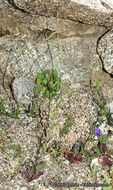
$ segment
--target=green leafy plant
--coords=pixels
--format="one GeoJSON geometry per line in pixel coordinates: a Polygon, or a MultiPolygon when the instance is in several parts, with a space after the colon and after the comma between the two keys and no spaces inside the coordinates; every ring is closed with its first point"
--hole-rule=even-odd
{"type": "Polygon", "coordinates": [[[105,119],[103,118],[105,117],[109,125],[113,126],[113,119],[111,114],[108,108],[107,103],[104,96],[103,95],[101,87],[100,82],[98,79],[94,85],[91,85],[95,91],[94,98],[94,100],[100,109],[98,112],[99,117],[98,122],[99,124],[97,125],[101,125],[103,123],[105,119]]]}
{"type": "Polygon", "coordinates": [[[25,164],[24,169],[25,167],[24,171],[21,172],[25,179],[26,177],[27,181],[28,182],[32,182],[30,181],[37,180],[42,174],[43,176],[44,171],[43,170],[46,164],[45,162],[41,161],[37,163],[33,162],[31,159],[25,164]]]}
{"type": "Polygon", "coordinates": [[[59,153],[60,148],[60,144],[58,142],[54,141],[52,145],[49,147],[49,151],[52,158],[57,162],[59,161],[59,156],[63,155],[64,156],[60,151],[59,153]]]}
{"type": "Polygon", "coordinates": [[[105,143],[108,141],[108,135],[104,134],[105,135],[101,135],[100,134],[99,139],[100,144],[105,143]]]}
{"type": "Polygon", "coordinates": [[[61,80],[58,76],[58,74],[56,70],[47,70],[45,71],[37,74],[37,80],[36,82],[37,84],[34,91],[35,97],[39,97],[39,96],[42,91],[43,97],[50,99],[50,100],[58,94],[60,90],[61,84],[61,80]]]}
{"type": "Polygon", "coordinates": [[[67,120],[64,125],[65,125],[60,131],[60,135],[59,133],[60,137],[64,137],[62,136],[68,133],[70,128],[72,125],[72,114],[67,113],[67,120]]]}

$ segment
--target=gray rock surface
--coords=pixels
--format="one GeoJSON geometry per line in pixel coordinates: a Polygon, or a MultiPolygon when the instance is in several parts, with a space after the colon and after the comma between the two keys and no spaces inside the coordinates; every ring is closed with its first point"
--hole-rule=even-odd
{"type": "MultiPolygon", "coordinates": [[[[38,190],[63,190],[61,189],[69,190],[68,187],[53,187],[51,183],[60,183],[65,182],[82,184],[83,183],[103,183],[103,179],[106,174],[110,178],[108,170],[105,174],[105,168],[100,168],[100,173],[96,176],[89,177],[90,169],[90,165],[88,160],[82,163],[76,163],[70,164],[64,155],[59,156],[57,162],[54,154],[49,153],[48,148],[56,140],[56,143],[61,145],[60,153],[65,153],[67,147],[71,148],[74,143],[83,143],[89,138],[90,130],[89,121],[94,122],[94,128],[97,122],[97,116],[98,106],[93,102],[94,94],[90,85],[100,78],[102,85],[102,90],[108,93],[108,98],[112,103],[113,97],[113,80],[106,72],[102,71],[102,63],[97,51],[97,40],[109,29],[101,26],[112,26],[112,2],[103,0],[99,1],[85,0],[86,1],[68,0],[45,0],[40,1],[20,0],[4,0],[0,6],[0,96],[0,101],[5,100],[6,112],[0,115],[0,177],[1,181],[0,186],[0,190],[38,190]],[[58,96],[51,101],[40,97],[38,101],[39,109],[35,108],[33,116],[30,112],[29,106],[21,104],[27,104],[31,102],[33,95],[33,85],[35,81],[37,73],[53,67],[59,60],[63,60],[55,66],[64,83],[58,96]],[[36,173],[35,167],[41,160],[46,163],[44,170],[44,174],[38,178],[28,183],[27,179],[36,173]],[[59,131],[64,128],[66,123],[71,123],[68,133],[59,138],[59,131]],[[15,99],[20,103],[18,119],[14,117],[16,112],[17,106],[15,99]],[[44,40],[55,31],[59,32],[48,40],[44,40]],[[88,25],[78,22],[79,21],[89,24],[88,25]],[[58,110],[55,109],[58,104],[58,110]]],[[[106,120],[103,129],[110,129],[110,125],[106,128],[106,120]]],[[[112,147],[112,139],[110,139],[110,151],[112,147]]],[[[54,153],[58,150],[54,147],[52,151],[54,153]]],[[[70,190],[74,190],[76,188],[71,186],[70,190]]],[[[79,187],[79,190],[83,190],[85,187],[79,187]]],[[[92,187],[91,190],[98,190],[92,187]]]]}
{"type": "MultiPolygon", "coordinates": [[[[98,36],[102,34],[105,29],[101,27],[98,31],[96,27],[91,27],[81,26],[76,24],[74,29],[75,33],[72,34],[72,36],[60,38],[58,42],[57,38],[48,42],[43,39],[43,42],[38,41],[34,42],[33,40],[29,39],[29,41],[24,40],[18,37],[14,38],[10,38],[9,36],[5,36],[0,38],[0,45],[2,48],[0,53],[1,57],[0,63],[0,67],[3,73],[5,71],[7,77],[13,78],[22,76],[35,79],[37,73],[37,69],[39,71],[52,68],[55,64],[59,62],[56,67],[59,73],[61,73],[61,69],[69,74],[72,82],[76,81],[80,81],[85,79],[89,79],[93,71],[97,71],[97,70],[101,69],[101,62],[96,52],[96,43],[98,36]],[[55,53],[57,47],[59,43],[61,49],[55,53]],[[78,28],[78,35],[76,32],[78,28]],[[5,70],[7,64],[7,69],[5,70]],[[58,61],[61,60],[61,62],[58,61]]],[[[54,29],[56,27],[50,26],[54,29]]],[[[69,35],[69,30],[68,33],[69,35]]]]}
{"type": "Polygon", "coordinates": [[[111,30],[103,36],[100,40],[98,46],[98,51],[100,56],[102,60],[104,69],[110,74],[113,74],[113,30],[111,30]]]}
{"type": "MultiPolygon", "coordinates": [[[[63,100],[59,106],[59,110],[58,113],[55,109],[56,105],[55,101],[52,101],[50,105],[51,105],[51,113],[54,112],[55,114],[55,118],[53,121],[51,118],[50,122],[50,126],[47,130],[47,135],[50,139],[50,141],[54,141],[55,140],[59,142],[60,141],[62,141],[62,145],[63,147],[67,147],[71,149],[72,147],[76,142],[79,138],[83,138],[84,143],[85,141],[89,135],[89,122],[90,118],[94,123],[97,119],[97,112],[95,104],[93,102],[91,89],[84,84],[80,83],[75,83],[75,86],[73,86],[72,85],[70,94],[63,100]],[[61,137],[60,136],[60,132],[65,126],[65,122],[70,123],[69,120],[69,114],[71,115],[72,119],[71,124],[72,122],[72,126],[69,128],[69,132],[61,137]],[[55,122],[56,124],[56,125],[53,129],[52,127],[55,122]]],[[[69,88],[68,85],[67,88],[69,88]]]]}
{"type": "Polygon", "coordinates": [[[113,22],[113,2],[110,0],[105,1],[105,0],[81,0],[80,1],[78,0],[54,0],[41,0],[43,1],[38,0],[34,0],[32,5],[32,1],[30,0],[14,0],[13,2],[17,7],[22,9],[29,13],[34,14],[42,15],[47,16],[51,16],[63,18],[72,20],[84,22],[84,23],[100,25],[107,26],[112,26],[113,22]]]}
{"type": "Polygon", "coordinates": [[[26,78],[15,78],[13,83],[12,86],[13,91],[15,98],[18,103],[26,104],[30,104],[32,102],[33,96],[34,95],[33,92],[34,84],[31,82],[33,81],[31,81],[26,78]]]}

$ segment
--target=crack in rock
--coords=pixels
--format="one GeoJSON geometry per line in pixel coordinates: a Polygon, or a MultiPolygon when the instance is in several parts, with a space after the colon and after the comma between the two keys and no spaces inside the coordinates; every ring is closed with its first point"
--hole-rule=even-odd
{"type": "Polygon", "coordinates": [[[102,70],[106,73],[109,74],[109,75],[112,79],[113,77],[110,73],[105,70],[103,61],[98,51],[98,48],[99,42],[103,36],[107,34],[111,29],[108,30],[98,38],[96,48],[96,52],[99,57],[101,61],[102,66],[102,70]]]}
{"type": "Polygon", "coordinates": [[[30,14],[30,12],[28,11],[23,10],[25,9],[20,8],[17,6],[16,5],[14,1],[15,0],[7,0],[7,4],[12,7],[21,11],[24,13],[26,13],[30,14]]]}

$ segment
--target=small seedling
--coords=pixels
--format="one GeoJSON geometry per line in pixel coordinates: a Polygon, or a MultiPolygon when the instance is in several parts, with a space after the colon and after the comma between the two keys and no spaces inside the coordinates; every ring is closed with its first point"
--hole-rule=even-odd
{"type": "Polygon", "coordinates": [[[16,113],[11,112],[13,113],[9,113],[9,116],[12,118],[17,119],[21,118],[19,116],[20,111],[20,107],[18,103],[16,111],[14,112],[16,113]]]}
{"type": "Polygon", "coordinates": [[[98,172],[98,166],[94,165],[90,167],[90,171],[91,171],[88,175],[88,177],[92,177],[92,176],[96,177],[98,172]]]}
{"type": "Polygon", "coordinates": [[[27,179],[28,182],[30,182],[37,179],[42,175],[43,175],[44,172],[42,171],[44,168],[46,163],[42,161],[37,164],[36,162],[35,164],[32,160],[25,165],[25,169],[26,170],[22,171],[23,176],[27,179]]]}
{"type": "Polygon", "coordinates": [[[95,93],[96,97],[95,95],[94,100],[100,109],[98,112],[98,114],[100,117],[98,120],[99,125],[101,125],[104,121],[105,119],[102,119],[105,117],[106,119],[108,124],[112,126],[113,124],[113,119],[111,114],[108,108],[107,103],[104,97],[101,89],[100,82],[97,80],[95,85],[92,85],[92,86],[95,90],[96,92],[95,93]]]}
{"type": "Polygon", "coordinates": [[[65,127],[63,127],[60,131],[60,137],[64,137],[62,136],[66,134],[69,132],[69,129],[72,125],[72,123],[67,122],[65,123],[65,127]]]}
{"type": "Polygon", "coordinates": [[[64,99],[64,98],[70,94],[70,87],[69,87],[64,95],[61,97],[56,106],[56,110],[58,110],[58,108],[61,103],[64,99]]]}
{"type": "Polygon", "coordinates": [[[46,163],[41,161],[41,162],[37,165],[36,170],[38,174],[41,170],[43,170],[46,164],[46,163]]]}
{"type": "Polygon", "coordinates": [[[1,104],[1,110],[0,115],[6,115],[10,117],[15,119],[19,119],[20,108],[19,104],[18,104],[15,112],[9,113],[6,112],[5,103],[2,99],[1,104]]]}
{"type": "Polygon", "coordinates": [[[51,119],[54,120],[55,118],[55,113],[53,111],[51,114],[51,119]]]}
{"type": "Polygon", "coordinates": [[[23,149],[20,145],[14,145],[13,150],[14,148],[14,157],[20,156],[18,157],[20,157],[24,150],[23,149]]]}
{"type": "Polygon", "coordinates": [[[55,128],[57,125],[57,123],[53,123],[53,126],[52,124],[51,129],[55,128]]]}
{"type": "Polygon", "coordinates": [[[1,107],[0,115],[4,115],[6,112],[5,103],[2,99],[1,103],[0,107],[1,107]]]}
{"type": "Polygon", "coordinates": [[[93,123],[90,119],[89,123],[90,131],[90,136],[94,135],[94,130],[93,123]]]}
{"type": "Polygon", "coordinates": [[[108,185],[108,187],[103,187],[103,190],[112,190],[113,188],[113,178],[112,180],[113,174],[113,170],[110,175],[112,177],[104,176],[104,180],[108,185]]]}

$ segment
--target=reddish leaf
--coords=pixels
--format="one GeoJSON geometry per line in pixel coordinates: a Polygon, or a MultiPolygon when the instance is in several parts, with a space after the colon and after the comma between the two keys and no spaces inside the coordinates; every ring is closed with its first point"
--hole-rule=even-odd
{"type": "Polygon", "coordinates": [[[110,161],[108,157],[104,156],[103,156],[101,157],[100,157],[99,161],[101,165],[106,166],[112,166],[113,164],[113,162],[110,161]]]}
{"type": "Polygon", "coordinates": [[[46,151],[49,153],[53,152],[52,151],[50,148],[46,151]]]}
{"type": "Polygon", "coordinates": [[[60,157],[59,153],[58,155],[57,153],[56,157],[60,157]]]}
{"type": "Polygon", "coordinates": [[[72,163],[74,158],[74,153],[72,152],[66,152],[65,155],[66,159],[72,163]]]}
{"type": "Polygon", "coordinates": [[[107,150],[106,144],[100,144],[100,149],[103,155],[104,154],[108,151],[107,150]]]}
{"type": "Polygon", "coordinates": [[[79,155],[74,159],[73,163],[82,163],[83,161],[83,157],[80,155],[79,155]]]}
{"type": "Polygon", "coordinates": [[[37,179],[42,175],[43,175],[44,172],[39,172],[38,174],[34,174],[31,178],[28,179],[28,182],[30,182],[37,179]]]}
{"type": "Polygon", "coordinates": [[[108,130],[108,135],[111,135],[112,131],[110,130],[108,130]]]}

